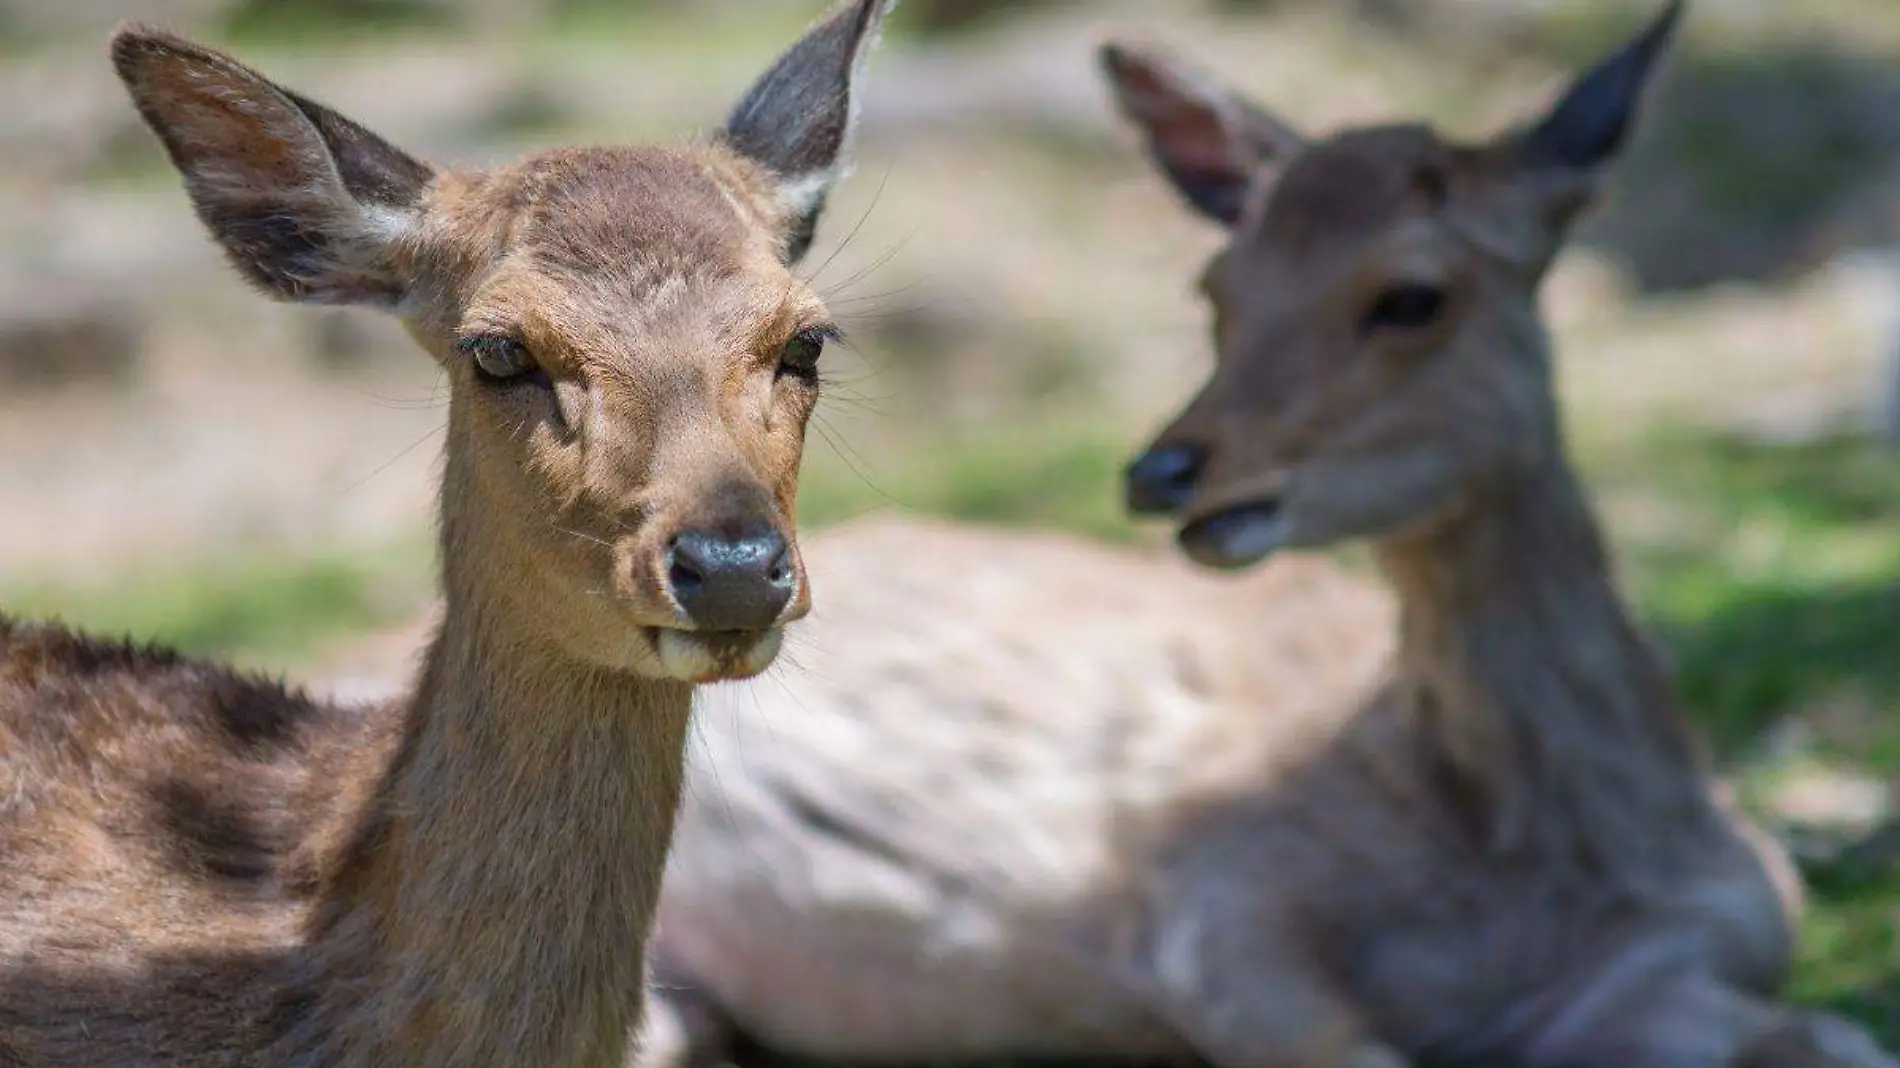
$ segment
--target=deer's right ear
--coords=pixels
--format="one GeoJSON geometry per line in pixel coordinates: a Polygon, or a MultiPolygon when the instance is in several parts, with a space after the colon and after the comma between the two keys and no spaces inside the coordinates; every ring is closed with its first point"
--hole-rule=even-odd
{"type": "Polygon", "coordinates": [[[1099,56],[1122,113],[1144,132],[1155,162],[1194,208],[1229,227],[1239,222],[1247,192],[1264,165],[1283,164],[1304,147],[1304,139],[1293,129],[1204,74],[1160,53],[1111,42],[1103,47],[1099,56]]]}
{"type": "Polygon", "coordinates": [[[1648,26],[1633,40],[1579,78],[1550,110],[1522,136],[1527,161],[1534,166],[1587,172],[1604,165],[1623,148],[1647,84],[1675,36],[1685,8],[1684,0],[1671,0],[1648,26]]]}
{"type": "Polygon", "coordinates": [[[355,303],[392,308],[407,290],[396,253],[418,223],[419,204],[434,172],[362,127],[321,106],[281,88],[228,57],[165,33],[133,26],[118,31],[111,44],[113,62],[139,110],[182,175],[196,213],[245,278],[278,299],[330,304],[355,303]]]}
{"type": "Polygon", "coordinates": [[[850,138],[856,118],[856,89],[884,18],[897,0],[851,0],[811,29],[756,82],[733,111],[722,133],[727,144],[740,154],[764,166],[778,182],[780,200],[792,216],[793,226],[787,242],[786,259],[796,263],[808,250],[830,191],[845,172],[850,138]]]}

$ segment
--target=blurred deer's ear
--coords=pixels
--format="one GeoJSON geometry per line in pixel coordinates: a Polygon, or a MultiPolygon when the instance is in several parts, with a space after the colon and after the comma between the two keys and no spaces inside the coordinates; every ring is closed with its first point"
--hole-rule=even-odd
{"type": "Polygon", "coordinates": [[[1144,132],[1152,158],[1193,208],[1224,225],[1233,226],[1241,217],[1247,192],[1264,165],[1285,163],[1304,148],[1304,139],[1292,128],[1198,70],[1158,52],[1112,43],[1104,46],[1099,56],[1122,113],[1144,132]]]}
{"type": "Polygon", "coordinates": [[[723,133],[728,146],[766,168],[778,183],[780,200],[793,218],[785,255],[788,262],[796,262],[808,251],[830,190],[847,170],[849,141],[856,118],[855,91],[884,18],[897,0],[851,0],[810,30],[746,94],[727,120],[723,133]]]}
{"type": "Polygon", "coordinates": [[[1624,48],[1580,77],[1554,107],[1523,134],[1524,160],[1531,166],[1583,171],[1594,170],[1609,161],[1624,147],[1643,93],[1659,61],[1673,39],[1685,5],[1683,0],[1672,0],[1653,23],[1624,48]]]}
{"type": "Polygon", "coordinates": [[[365,129],[330,110],[283,89],[225,55],[159,31],[128,26],[114,36],[112,59],[136,106],[183,177],[195,211],[237,269],[252,283],[278,299],[330,304],[357,303],[393,308],[407,289],[397,265],[397,249],[416,227],[420,203],[434,172],[365,129]]]}

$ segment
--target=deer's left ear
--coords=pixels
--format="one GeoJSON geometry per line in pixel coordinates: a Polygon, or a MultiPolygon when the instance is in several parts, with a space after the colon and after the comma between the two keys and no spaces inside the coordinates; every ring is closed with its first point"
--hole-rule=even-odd
{"type": "Polygon", "coordinates": [[[337,113],[276,85],[226,55],[160,31],[128,25],[112,38],[111,57],[137,108],[184,179],[197,215],[245,279],[278,299],[327,304],[362,304],[394,310],[408,288],[397,254],[414,229],[433,170],[337,113]]]}
{"type": "Polygon", "coordinates": [[[1685,5],[1683,0],[1672,0],[1652,24],[1625,47],[1580,77],[1555,106],[1523,134],[1524,161],[1531,166],[1576,171],[1592,171],[1611,160],[1625,145],[1644,90],[1674,36],[1685,5]]]}
{"type": "Polygon", "coordinates": [[[1230,228],[1240,221],[1249,189],[1265,167],[1281,167],[1305,148],[1305,140],[1290,126],[1200,70],[1160,51],[1111,42],[1100,49],[1099,57],[1122,114],[1145,134],[1152,159],[1194,210],[1230,228]]]}
{"type": "Polygon", "coordinates": [[[849,140],[856,117],[855,91],[885,15],[897,0],[850,0],[813,28],[753,85],[729,117],[723,132],[727,145],[766,168],[777,182],[781,202],[793,219],[784,256],[794,263],[808,251],[830,190],[846,171],[849,140]]]}

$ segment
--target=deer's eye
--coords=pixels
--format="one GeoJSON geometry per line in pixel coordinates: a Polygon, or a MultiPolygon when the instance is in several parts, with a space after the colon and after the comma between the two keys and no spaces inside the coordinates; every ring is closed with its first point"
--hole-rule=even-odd
{"type": "Polygon", "coordinates": [[[457,346],[458,352],[471,360],[479,378],[492,383],[501,383],[522,380],[540,371],[539,366],[523,344],[512,338],[500,335],[479,335],[461,340],[457,346]]]}
{"type": "Polygon", "coordinates": [[[1368,333],[1386,329],[1413,330],[1428,326],[1439,318],[1447,301],[1446,292],[1437,286],[1422,284],[1400,284],[1385,290],[1368,309],[1362,321],[1362,331],[1368,333]]]}
{"type": "Polygon", "coordinates": [[[808,381],[816,381],[818,364],[827,342],[838,338],[839,334],[834,328],[809,328],[798,333],[786,345],[781,354],[778,371],[782,375],[789,375],[808,381]]]}

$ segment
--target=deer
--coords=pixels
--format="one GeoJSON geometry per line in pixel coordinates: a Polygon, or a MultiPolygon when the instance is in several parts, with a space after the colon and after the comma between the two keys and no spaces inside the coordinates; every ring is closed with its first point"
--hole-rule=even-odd
{"type": "Polygon", "coordinates": [[[1051,533],[990,531],[906,518],[863,520],[807,540],[812,573],[853,576],[799,631],[797,665],[773,686],[705,694],[684,806],[658,908],[647,1065],[705,1065],[750,1046],[833,1063],[962,1063],[1034,1058],[1252,1068],[1393,1068],[1437,1062],[1571,1068],[1892,1068],[1899,1063],[1852,1022],[1784,1003],[1803,891],[1787,856],[1724,795],[1672,690],[1667,667],[1617,591],[1603,534],[1567,453],[1538,288],[1620,151],[1683,12],[1678,1],[1529,120],[1479,142],[1452,141],[1422,122],[1353,126],[1316,139],[1166,49],[1111,41],[1100,55],[1115,101],[1185,205],[1224,233],[1200,284],[1214,315],[1212,376],[1126,471],[1128,509],[1172,522],[1178,555],[1098,546],[1051,533]],[[1369,546],[1372,575],[1311,555],[1347,543],[1369,546]]]}
{"type": "Polygon", "coordinates": [[[677,806],[694,688],[763,672],[812,601],[793,523],[806,422],[819,396],[819,359],[839,330],[820,296],[797,272],[832,186],[845,172],[858,87],[889,2],[849,0],[817,24],[749,89],[718,134],[687,145],[560,148],[489,170],[435,167],[224,54],[155,28],[127,25],[110,42],[116,72],[182,178],[196,214],[239,275],[271,299],[314,305],[360,305],[394,314],[439,367],[450,391],[438,518],[443,614],[406,695],[371,707],[329,706],[283,685],[158,648],[82,634],[55,623],[0,620],[0,1064],[22,1068],[472,1068],[494,1065],[614,1068],[626,1064],[645,1000],[646,943],[677,806]]]}

